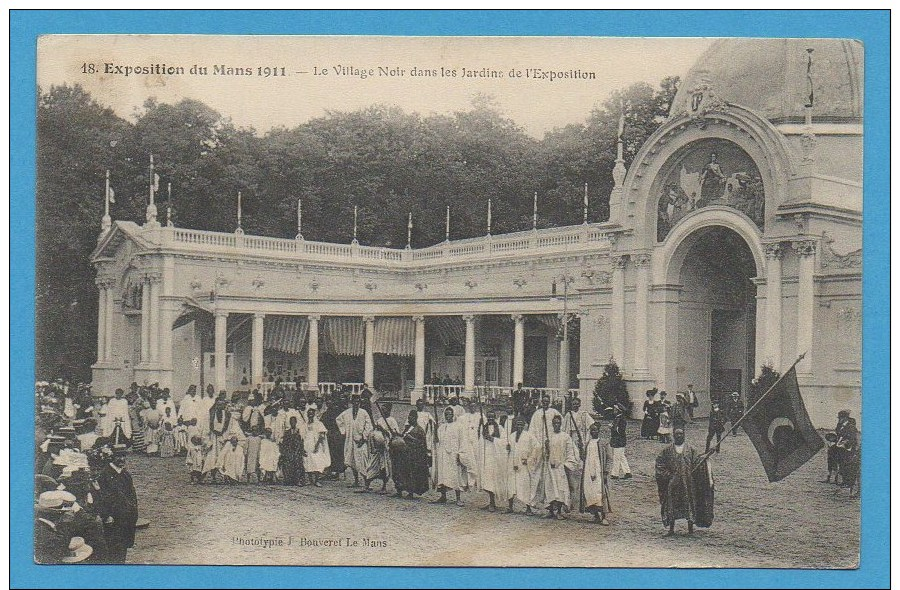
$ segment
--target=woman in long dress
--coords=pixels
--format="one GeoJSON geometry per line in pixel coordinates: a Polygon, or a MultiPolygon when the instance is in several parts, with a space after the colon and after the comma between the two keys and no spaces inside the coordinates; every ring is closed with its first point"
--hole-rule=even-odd
{"type": "Polygon", "coordinates": [[[159,424],[159,456],[162,458],[169,458],[174,456],[176,448],[175,439],[175,431],[176,423],[170,407],[165,407],[166,415],[161,418],[159,424]]]}
{"type": "Polygon", "coordinates": [[[313,404],[307,407],[307,427],[303,434],[304,446],[307,451],[305,470],[309,476],[309,482],[316,487],[322,487],[319,479],[331,464],[331,458],[327,435],[327,429],[317,416],[317,406],[313,404]]]}
{"type": "Polygon", "coordinates": [[[291,416],[289,420],[289,428],[284,433],[282,438],[280,450],[281,454],[280,459],[284,485],[297,485],[302,486],[306,484],[303,477],[304,471],[304,456],[306,453],[304,449],[304,442],[302,434],[299,429],[296,417],[291,416]]]}

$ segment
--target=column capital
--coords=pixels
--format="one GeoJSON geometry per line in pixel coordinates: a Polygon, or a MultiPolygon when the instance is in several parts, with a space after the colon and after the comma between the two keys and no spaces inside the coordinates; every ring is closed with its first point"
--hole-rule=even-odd
{"type": "Polygon", "coordinates": [[[814,256],[816,253],[818,244],[817,240],[808,239],[806,240],[797,240],[792,242],[792,247],[799,257],[805,257],[814,256]]]}
{"type": "Polygon", "coordinates": [[[628,255],[615,255],[610,258],[613,270],[624,270],[628,260],[628,255]]]}
{"type": "Polygon", "coordinates": [[[162,273],[158,271],[149,271],[145,273],[144,277],[146,281],[152,284],[157,284],[161,282],[162,278],[162,273]]]}
{"type": "Polygon", "coordinates": [[[215,318],[227,318],[229,314],[229,312],[224,310],[216,309],[214,313],[215,318]]]}
{"type": "Polygon", "coordinates": [[[645,268],[649,267],[651,256],[645,253],[640,253],[632,256],[632,260],[636,268],[645,268]]]}
{"type": "Polygon", "coordinates": [[[515,313],[517,314],[511,314],[511,319],[515,322],[523,322],[525,318],[525,315],[520,313],[515,313]]]}
{"type": "Polygon", "coordinates": [[[413,317],[412,315],[412,320],[417,323],[422,322],[424,322],[426,316],[422,315],[414,315],[413,317]]]}
{"type": "Polygon", "coordinates": [[[780,242],[773,243],[765,244],[765,255],[768,260],[779,260],[783,258],[784,252],[784,248],[780,242]]]}
{"type": "Polygon", "coordinates": [[[266,314],[261,312],[254,312],[253,315],[254,319],[259,319],[261,320],[265,318],[266,316],[266,314]]]}
{"type": "Polygon", "coordinates": [[[474,322],[475,318],[475,314],[464,314],[463,313],[462,318],[466,323],[474,322]]]}
{"type": "Polygon", "coordinates": [[[373,323],[375,320],[375,316],[369,315],[367,315],[362,317],[363,322],[366,323],[373,323]]]}
{"type": "Polygon", "coordinates": [[[99,276],[95,279],[95,283],[99,289],[112,289],[115,285],[117,281],[116,281],[115,277],[109,276],[99,276]]]}
{"type": "Polygon", "coordinates": [[[307,317],[308,321],[313,322],[317,322],[321,320],[321,314],[308,314],[307,317]]]}

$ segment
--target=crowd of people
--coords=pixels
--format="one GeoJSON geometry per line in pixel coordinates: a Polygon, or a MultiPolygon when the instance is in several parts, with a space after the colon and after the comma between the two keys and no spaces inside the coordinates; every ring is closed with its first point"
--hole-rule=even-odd
{"type": "MultiPolygon", "coordinates": [[[[393,416],[392,403],[378,400],[366,384],[358,394],[340,387],[328,396],[316,391],[301,391],[278,384],[269,392],[216,393],[210,384],[202,393],[193,385],[177,404],[167,389],[133,383],[127,392],[118,388],[112,397],[93,396],[89,386],[39,382],[35,397],[38,406],[35,503],[36,558],[43,563],[87,561],[123,562],[138,527],[136,494],[125,464],[126,453],[184,458],[190,484],[321,486],[325,480],[341,480],[360,493],[387,493],[391,483],[395,497],[412,499],[435,489],[435,504],[463,505],[464,494],[477,490],[487,493],[486,511],[516,512],[564,520],[577,513],[590,514],[599,525],[611,525],[610,479],[627,480],[633,476],[627,459],[626,407],[618,403],[598,414],[584,410],[577,395],[554,405],[548,395],[537,398],[521,387],[512,393],[509,408],[454,395],[439,407],[437,400],[418,400],[401,425],[393,416]]],[[[733,429],[745,411],[738,395],[712,400],[705,451],[701,453],[685,441],[685,427],[693,418],[696,396],[691,387],[671,404],[664,391],[648,390],[641,423],[641,437],[665,443],[654,464],[662,521],[673,534],[676,520],[686,520],[689,528],[712,525],[714,487],[707,458],[717,451],[728,421],[733,429]]],[[[828,435],[828,480],[852,488],[859,468],[859,439],[854,420],[842,411],[835,432],[828,435]]]]}
{"type": "MultiPolygon", "coordinates": [[[[100,431],[99,421],[93,417],[93,398],[89,386],[70,384],[58,380],[52,383],[39,382],[36,387],[36,418],[34,544],[36,562],[41,563],[124,563],[128,549],[134,545],[135,532],[139,526],[137,494],[126,465],[127,446],[124,437],[117,443],[100,431]]],[[[109,400],[110,412],[117,415],[128,413],[127,400],[109,400]]]]}

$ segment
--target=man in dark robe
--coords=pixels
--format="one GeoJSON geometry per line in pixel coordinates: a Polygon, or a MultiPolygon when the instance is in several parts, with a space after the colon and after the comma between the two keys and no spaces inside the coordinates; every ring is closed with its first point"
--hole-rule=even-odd
{"type": "Polygon", "coordinates": [[[724,412],[719,405],[718,401],[713,401],[712,404],[708,421],[708,431],[705,450],[709,452],[712,439],[714,436],[716,439],[715,453],[719,453],[720,447],[721,436],[725,428],[725,416],[724,412]]]}
{"type": "Polygon", "coordinates": [[[344,473],[346,469],[344,461],[344,436],[340,431],[337,425],[336,419],[346,408],[346,400],[340,393],[336,392],[332,396],[326,408],[321,417],[321,421],[327,430],[327,441],[331,456],[331,465],[328,469],[329,473],[328,479],[337,479],[338,475],[344,473]]]}
{"type": "Polygon", "coordinates": [[[289,427],[285,432],[282,440],[280,449],[281,453],[280,458],[282,471],[284,479],[284,485],[305,485],[304,477],[303,458],[305,454],[302,434],[298,428],[297,420],[296,416],[291,416],[289,420],[289,427]]]}
{"type": "Polygon", "coordinates": [[[429,488],[429,469],[431,461],[427,447],[425,432],[419,424],[417,410],[411,410],[401,436],[396,438],[392,441],[391,454],[394,470],[393,474],[397,497],[402,497],[402,492],[406,490],[408,499],[413,499],[415,494],[424,494],[429,488]]]}
{"type": "Polygon", "coordinates": [[[516,390],[513,391],[511,395],[513,411],[514,416],[523,415],[527,406],[528,394],[523,388],[523,384],[518,382],[516,390]]]}
{"type": "Polygon", "coordinates": [[[133,546],[138,515],[138,501],[132,478],[125,465],[125,450],[115,449],[111,459],[98,476],[97,480],[99,501],[97,511],[104,524],[104,535],[106,540],[107,558],[108,563],[125,563],[127,554],[127,550],[133,546]]]}
{"type": "Polygon", "coordinates": [[[655,473],[661,510],[662,522],[669,529],[667,535],[674,535],[675,521],[683,519],[688,521],[688,533],[691,534],[696,520],[696,492],[694,482],[693,470],[698,461],[697,452],[685,442],[685,433],[683,428],[676,428],[673,432],[673,443],[665,448],[656,458],[655,473]]]}

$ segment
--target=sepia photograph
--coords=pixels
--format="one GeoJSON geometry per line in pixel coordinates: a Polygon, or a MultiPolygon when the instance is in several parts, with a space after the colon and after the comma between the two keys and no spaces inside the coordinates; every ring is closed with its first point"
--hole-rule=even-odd
{"type": "Polygon", "coordinates": [[[847,38],[137,35],[44,35],[37,39],[36,138],[33,556],[35,564],[853,569],[860,565],[863,281],[863,130],[865,45],[847,38]]]}

